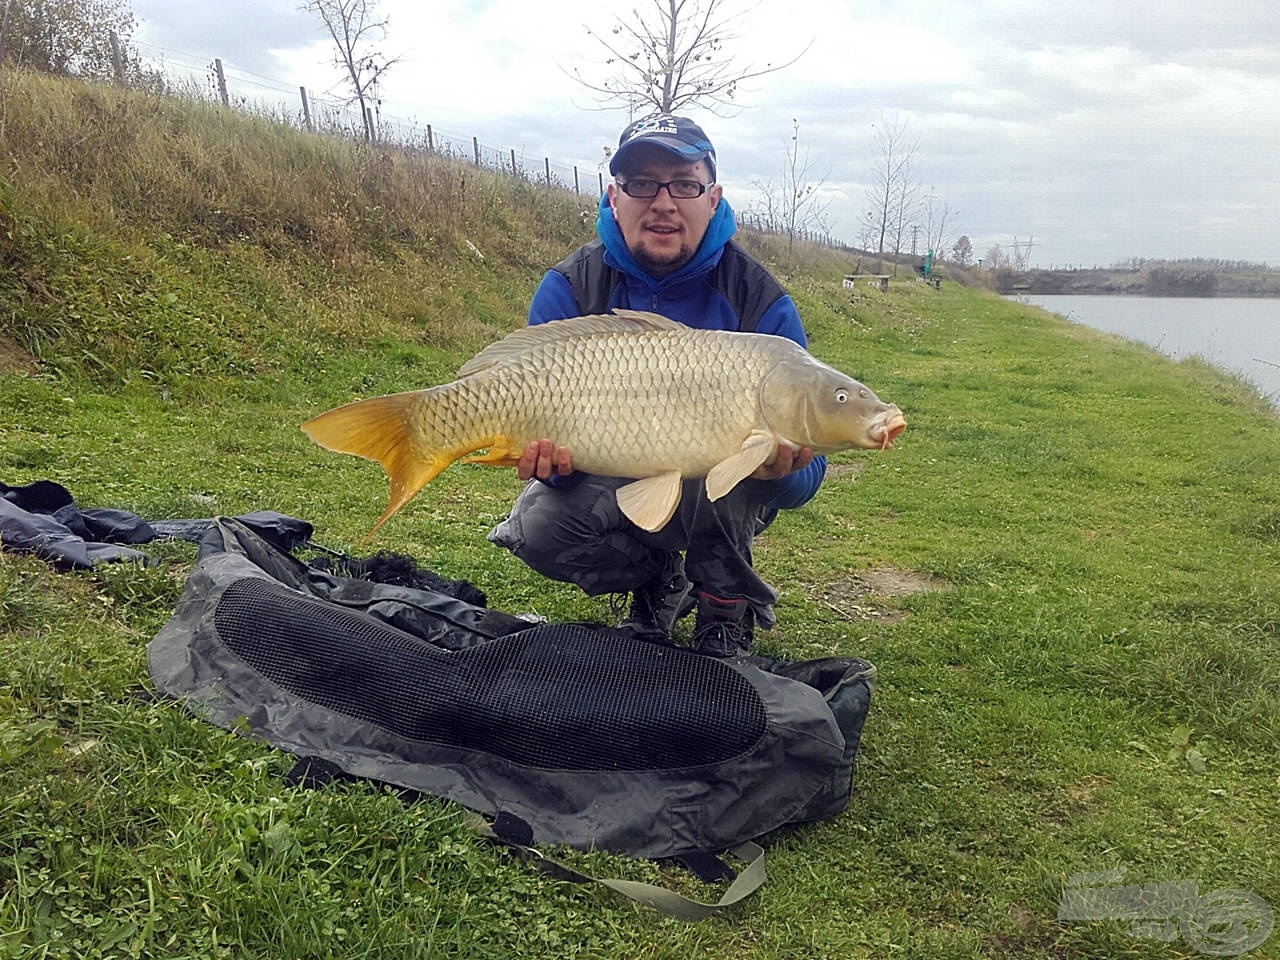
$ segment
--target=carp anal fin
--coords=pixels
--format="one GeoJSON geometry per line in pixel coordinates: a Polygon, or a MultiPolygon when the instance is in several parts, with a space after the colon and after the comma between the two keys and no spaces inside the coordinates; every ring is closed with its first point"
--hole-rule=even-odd
{"type": "Polygon", "coordinates": [[[498,435],[489,442],[487,451],[464,458],[463,462],[505,467],[513,467],[519,465],[524,448],[517,446],[506,435],[498,435]]]}
{"type": "Polygon", "coordinates": [[[762,431],[754,431],[747,437],[739,451],[712,467],[706,478],[706,488],[708,499],[714,502],[727,494],[739,482],[747,477],[768,460],[775,451],[777,445],[773,435],[762,431]]]}
{"type": "Polygon", "coordinates": [[[637,480],[616,490],[617,502],[623,514],[640,528],[648,532],[654,532],[665,526],[675,512],[681,498],[682,488],[682,476],[677,470],[637,480]]]}
{"type": "Polygon", "coordinates": [[[370,535],[409,501],[423,486],[457,459],[457,454],[442,451],[426,460],[415,452],[409,425],[409,411],[420,396],[420,392],[409,392],[360,400],[331,410],[303,423],[302,428],[317,444],[335,452],[347,453],[377,461],[382,465],[390,480],[390,497],[388,506],[370,531],[370,535]]]}

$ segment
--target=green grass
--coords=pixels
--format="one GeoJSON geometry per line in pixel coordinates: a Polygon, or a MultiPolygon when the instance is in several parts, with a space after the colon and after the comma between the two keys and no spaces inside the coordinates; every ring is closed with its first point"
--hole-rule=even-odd
{"type": "MultiPolygon", "coordinates": [[[[839,288],[840,263],[817,255],[786,268],[817,353],[902,406],[911,425],[894,451],[840,455],[816,500],[782,517],[761,541],[757,565],[782,591],[779,628],[759,641],[774,656],[862,655],[881,670],[851,805],[836,819],[767,836],[770,882],[741,909],[698,925],[679,924],[598,890],[557,883],[475,837],[465,810],[430,799],[415,804],[359,784],[305,793],[281,785],[291,758],[150,699],[145,647],[172,611],[195,553],[187,544],[150,545],[155,564],[61,574],[34,558],[0,554],[0,957],[443,957],[742,958],[1195,957],[1188,941],[1161,942],[1118,921],[1058,922],[1061,893],[1072,874],[1124,867],[1129,884],[1194,879],[1202,891],[1243,888],[1280,907],[1275,853],[1280,795],[1280,420],[1241,384],[1199,362],[1173,363],[1147,349],[957,285],[894,284],[889,294],[839,288]],[[902,596],[854,596],[850,584],[875,567],[931,575],[945,589],[902,596]]],[[[132,185],[58,170],[68,155],[17,140],[19,102],[50,115],[84,95],[26,80],[26,101],[8,97],[0,191],[0,334],[38,359],[36,374],[0,373],[0,480],[13,485],[48,476],[68,485],[83,505],[127,507],[153,519],[275,508],[313,521],[318,541],[355,552],[404,550],[445,575],[473,580],[498,608],[568,619],[609,617],[608,603],[540,578],[484,538],[519,488],[511,471],[454,466],[366,544],[361,539],[386,502],[378,466],[318,449],[297,428],[302,419],[353,397],[441,382],[482,344],[516,326],[539,272],[583,233],[575,201],[535,198],[525,186],[463,170],[483,204],[418,193],[427,226],[300,206],[272,222],[328,223],[329,239],[266,227],[232,238],[208,232],[209,212],[234,189],[196,164],[194,173],[228,193],[157,228],[132,185]],[[478,262],[460,239],[497,251],[478,262]],[[340,259],[331,238],[353,238],[340,259]]],[[[160,152],[153,115],[213,156],[220,136],[251,142],[238,123],[92,99],[65,123],[142,115],[127,142],[160,152]]],[[[244,169],[247,184],[275,182],[266,165],[301,156],[358,185],[359,150],[282,140],[244,169]]],[[[682,872],[624,858],[579,855],[582,864],[715,897],[682,872]]],[[[1275,936],[1252,956],[1280,956],[1275,936]]],[[[198,182],[171,187],[190,203],[198,182]]]]}

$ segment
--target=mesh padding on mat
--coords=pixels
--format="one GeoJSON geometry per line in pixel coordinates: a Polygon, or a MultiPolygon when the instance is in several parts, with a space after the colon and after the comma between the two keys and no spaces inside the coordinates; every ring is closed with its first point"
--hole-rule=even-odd
{"type": "Polygon", "coordinates": [[[588,770],[668,769],[717,763],[739,755],[756,743],[766,730],[765,708],[753,686],[735,670],[714,659],[571,625],[540,626],[461,651],[447,651],[370,618],[296,593],[263,578],[244,578],[229,585],[218,604],[214,622],[220,640],[257,672],[296,697],[380,727],[406,739],[487,752],[519,764],[547,769],[588,770]]]}

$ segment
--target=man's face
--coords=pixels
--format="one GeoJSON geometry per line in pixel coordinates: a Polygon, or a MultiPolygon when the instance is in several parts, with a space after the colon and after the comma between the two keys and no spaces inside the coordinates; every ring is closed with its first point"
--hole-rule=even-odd
{"type": "MultiPolygon", "coordinates": [[[[722,195],[721,185],[711,185],[702,196],[689,199],[673,199],[665,187],[652,199],[630,198],[615,181],[608,186],[608,198],[616,221],[630,251],[639,264],[655,276],[664,276],[677,270],[692,259],[701,242],[722,195]]],[[[707,164],[701,161],[691,164],[679,160],[667,151],[654,147],[639,152],[618,179],[624,182],[634,179],[652,179],[663,183],[675,180],[694,180],[707,184],[712,179],[707,164]]]]}

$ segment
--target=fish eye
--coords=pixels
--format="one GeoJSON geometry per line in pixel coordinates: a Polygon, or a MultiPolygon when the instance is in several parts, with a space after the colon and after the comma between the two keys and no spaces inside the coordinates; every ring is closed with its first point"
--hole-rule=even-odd
{"type": "Polygon", "coordinates": [[[835,392],[835,399],[838,404],[843,404],[847,402],[849,398],[848,390],[844,388],[838,388],[835,392]]]}

